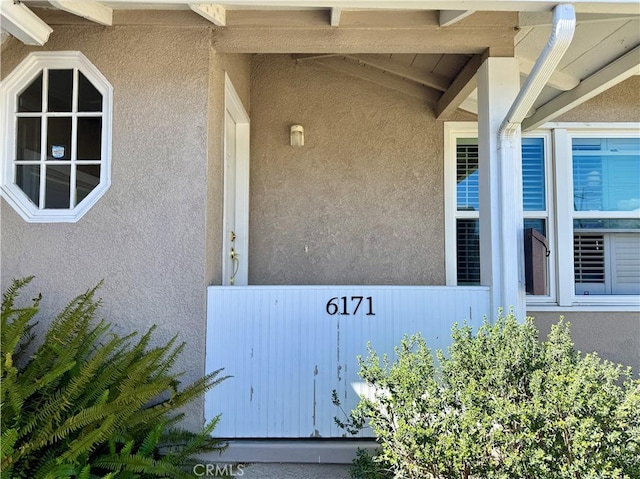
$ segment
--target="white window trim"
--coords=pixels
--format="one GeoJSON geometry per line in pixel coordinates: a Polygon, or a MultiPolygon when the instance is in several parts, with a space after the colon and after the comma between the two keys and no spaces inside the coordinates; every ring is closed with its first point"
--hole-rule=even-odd
{"type": "MultiPolygon", "coordinates": [[[[632,295],[591,295],[587,297],[575,295],[573,247],[573,179],[571,141],[572,137],[631,137],[640,135],[640,123],[632,122],[617,123],[585,122],[558,123],[553,121],[542,126],[537,130],[522,136],[545,137],[546,197],[548,214],[547,225],[549,246],[552,258],[549,264],[550,295],[546,296],[527,296],[527,309],[533,311],[566,311],[568,307],[575,311],[630,311],[637,312],[640,308],[640,297],[632,295]],[[566,161],[555,161],[559,158],[566,161]]],[[[467,216],[467,212],[457,212],[456,187],[456,138],[478,137],[478,130],[476,122],[446,122],[444,126],[444,140],[445,244],[446,285],[457,286],[456,241],[456,218],[467,216]]],[[[593,217],[602,217],[602,213],[593,212],[593,217]]],[[[590,216],[590,213],[581,212],[581,216],[590,216]]],[[[619,216],[629,217],[623,213],[619,216]]]]}
{"type": "MultiPolygon", "coordinates": [[[[637,311],[640,306],[640,297],[632,295],[595,295],[583,296],[575,294],[573,244],[573,221],[574,217],[573,204],[573,183],[572,156],[572,138],[605,137],[638,137],[640,133],[640,123],[633,122],[617,123],[554,123],[545,124],[541,128],[552,129],[554,137],[554,158],[565,158],[570,161],[555,161],[554,175],[556,184],[561,185],[566,185],[566,188],[558,188],[557,229],[557,242],[558,246],[557,267],[559,274],[558,305],[562,307],[580,307],[585,308],[602,306],[607,307],[617,306],[619,310],[637,311]]],[[[598,212],[580,212],[579,216],[584,217],[591,216],[595,218],[608,217],[630,217],[629,213],[622,212],[618,214],[598,212]]]]}
{"type": "MultiPolygon", "coordinates": [[[[38,223],[77,222],[105,193],[109,189],[111,182],[111,156],[113,89],[110,83],[82,53],[71,51],[61,51],[59,52],[32,52],[0,84],[0,137],[4,146],[1,152],[0,193],[6,200],[27,223],[38,223]],[[14,161],[17,123],[16,112],[17,97],[45,68],[54,69],[79,69],[103,96],[100,174],[100,180],[98,184],[79,205],[71,209],[39,209],[15,183],[15,174],[14,161]]],[[[78,117],[77,112],[72,112],[71,117],[78,117]]]]}

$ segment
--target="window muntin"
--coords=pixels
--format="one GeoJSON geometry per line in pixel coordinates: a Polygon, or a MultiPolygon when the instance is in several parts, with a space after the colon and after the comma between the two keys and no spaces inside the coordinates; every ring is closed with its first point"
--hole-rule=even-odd
{"type": "Polygon", "coordinates": [[[3,131],[4,147],[1,189],[4,197],[25,220],[31,222],[76,222],[104,193],[110,185],[110,150],[112,89],[109,83],[91,63],[80,52],[39,52],[30,54],[0,85],[3,108],[3,131]]]}

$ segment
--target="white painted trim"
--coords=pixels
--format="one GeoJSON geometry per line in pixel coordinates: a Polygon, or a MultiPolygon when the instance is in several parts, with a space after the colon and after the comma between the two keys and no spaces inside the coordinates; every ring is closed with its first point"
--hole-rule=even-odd
{"type": "MultiPolygon", "coordinates": [[[[471,2],[475,11],[524,11],[541,12],[550,11],[557,5],[559,1],[539,0],[472,0],[407,0],[272,0],[224,0],[225,7],[249,7],[255,9],[282,7],[290,8],[327,8],[362,9],[429,10],[468,10],[471,2]]],[[[572,0],[577,12],[594,13],[623,14],[634,15],[638,13],[637,0],[572,0]]],[[[151,0],[109,0],[110,4],[131,5],[132,9],[138,5],[143,4],[148,5],[151,0]]],[[[152,0],[153,4],[161,5],[191,4],[194,0],[152,0]]]]}
{"type": "Polygon", "coordinates": [[[42,46],[47,42],[53,29],[43,21],[23,3],[16,3],[12,1],[0,1],[0,24],[3,30],[14,36],[22,42],[28,45],[37,45],[42,46]]]}
{"type": "Polygon", "coordinates": [[[562,312],[566,313],[583,312],[627,312],[640,313],[640,302],[636,301],[623,301],[618,300],[611,302],[600,301],[592,304],[586,303],[574,303],[570,306],[559,306],[556,304],[533,304],[527,306],[527,314],[533,316],[535,312],[562,312]]]}
{"type": "Polygon", "coordinates": [[[462,20],[475,12],[474,10],[440,10],[439,15],[439,25],[442,27],[446,27],[454,24],[462,20]]]}
{"type": "Polygon", "coordinates": [[[571,133],[578,132],[584,132],[584,130],[590,130],[593,136],[601,134],[604,135],[611,135],[611,133],[622,132],[626,130],[630,132],[640,132],[640,122],[547,122],[538,129],[547,129],[551,130],[558,129],[563,129],[571,133]]]}
{"type": "Polygon", "coordinates": [[[223,27],[226,26],[226,10],[222,5],[216,4],[192,3],[188,3],[191,10],[203,17],[217,26],[223,27]]]}
{"type": "MultiPolygon", "coordinates": [[[[266,463],[326,464],[351,464],[356,455],[357,449],[367,449],[372,455],[379,446],[374,440],[349,440],[345,441],[337,440],[306,439],[292,440],[236,440],[229,441],[229,447],[222,453],[210,453],[199,455],[200,458],[212,463],[219,463],[230,464],[239,463],[243,464],[266,463]]],[[[250,464],[245,470],[250,471],[250,464]]]]}
{"type": "MultiPolygon", "coordinates": [[[[547,85],[553,88],[565,91],[571,90],[580,83],[579,79],[563,72],[554,71],[549,78],[547,85]]],[[[531,73],[535,64],[535,60],[528,59],[516,53],[516,57],[518,58],[521,73],[528,75],[531,73]]]]}
{"type": "Polygon", "coordinates": [[[444,181],[445,203],[445,252],[446,286],[457,286],[457,256],[456,233],[456,219],[465,217],[478,218],[478,212],[457,211],[456,178],[456,138],[467,137],[477,138],[478,134],[477,122],[445,122],[444,127],[444,181]]]}
{"type": "MultiPolygon", "coordinates": [[[[0,135],[4,147],[1,160],[2,166],[0,177],[0,193],[26,222],[35,223],[77,222],[109,189],[111,182],[111,152],[112,130],[113,87],[100,71],[80,52],[67,51],[57,52],[32,52],[0,84],[0,135]],[[40,72],[47,68],[58,69],[79,69],[103,96],[102,119],[102,139],[100,169],[100,183],[79,205],[72,209],[39,209],[15,183],[14,174],[14,164],[16,121],[16,99],[18,94],[35,79],[40,72]]],[[[54,114],[40,112],[33,115],[41,118],[59,116],[54,114]]],[[[85,116],[74,111],[63,115],[74,118],[85,116]]],[[[46,154],[42,146],[42,163],[46,154]]],[[[42,88],[46,93],[46,80],[42,88]]],[[[41,179],[41,196],[44,182],[41,179]]],[[[46,111],[46,94],[44,99],[46,111]]],[[[42,134],[45,139],[44,128],[42,134]]],[[[99,116],[91,114],[86,116],[99,116]]]]}
{"type": "Polygon", "coordinates": [[[53,6],[67,12],[106,26],[111,26],[113,13],[111,8],[104,5],[94,0],[84,0],[80,1],[76,0],[49,0],[49,3],[53,6]]]}
{"type": "Polygon", "coordinates": [[[340,23],[341,18],[342,10],[341,8],[331,8],[330,12],[330,25],[333,27],[338,27],[340,23]]]}
{"type": "Polygon", "coordinates": [[[639,45],[578,84],[575,88],[561,94],[538,108],[533,115],[522,122],[523,128],[528,130],[536,128],[552,119],[557,117],[594,97],[634,75],[640,74],[640,47],[639,45]]]}
{"type": "MultiPolygon", "coordinates": [[[[235,215],[236,249],[240,255],[240,261],[235,278],[235,285],[248,285],[249,219],[249,186],[250,164],[250,120],[241,100],[234,87],[228,74],[225,71],[225,119],[227,111],[236,123],[235,161],[236,165],[235,204],[236,202],[235,215]]],[[[232,272],[227,271],[227,257],[231,246],[228,236],[225,231],[223,239],[223,259],[222,278],[223,284],[227,284],[232,272]]],[[[229,201],[226,180],[225,183],[223,201],[229,201]]],[[[227,218],[223,217],[223,225],[227,225],[227,218]]],[[[226,149],[223,156],[226,163],[226,149]]]]}

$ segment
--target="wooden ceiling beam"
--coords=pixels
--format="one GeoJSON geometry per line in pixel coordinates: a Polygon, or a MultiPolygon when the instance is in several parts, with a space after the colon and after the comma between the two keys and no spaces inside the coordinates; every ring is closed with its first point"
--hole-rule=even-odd
{"type": "Polygon", "coordinates": [[[319,64],[337,71],[351,75],[359,78],[422,100],[431,105],[435,105],[436,97],[433,92],[423,86],[416,83],[410,82],[394,76],[386,74],[374,68],[363,66],[349,59],[333,58],[317,59],[315,63],[319,64]]]}
{"type": "Polygon", "coordinates": [[[523,120],[521,130],[526,131],[534,129],[583,103],[632,76],[640,74],[640,45],[631,50],[589,77],[584,80],[572,90],[563,93],[538,108],[532,116],[523,120]]]}
{"type": "MultiPolygon", "coordinates": [[[[542,12],[551,11],[558,4],[558,0],[409,0],[393,0],[393,8],[397,10],[469,10],[470,3],[475,11],[510,11],[514,12],[523,11],[542,12]]],[[[258,9],[273,8],[287,8],[291,9],[312,8],[326,9],[331,8],[354,9],[374,9],[389,10],[389,0],[225,0],[224,4],[227,9],[237,7],[258,9]]],[[[572,0],[576,12],[615,14],[637,14],[638,7],[637,0],[572,0]]],[[[151,0],[108,0],[112,4],[127,4],[127,8],[135,8],[136,4],[149,4],[151,0]]],[[[193,0],[152,0],[155,5],[193,4],[193,0]]]]}
{"type": "Polygon", "coordinates": [[[379,55],[349,55],[349,57],[361,63],[416,82],[440,91],[446,91],[450,82],[447,78],[433,73],[427,72],[379,55]]]}
{"type": "Polygon", "coordinates": [[[94,0],[84,0],[80,1],[76,0],[49,0],[49,3],[54,7],[80,17],[85,18],[91,21],[102,25],[111,26],[113,23],[113,13],[112,9],[94,0]]]}
{"type": "Polygon", "coordinates": [[[487,53],[480,55],[474,55],[466,64],[439,100],[435,109],[435,117],[440,120],[445,120],[450,117],[455,110],[465,101],[477,86],[477,72],[483,61],[487,58],[487,53]]]}
{"type": "Polygon", "coordinates": [[[361,54],[409,53],[414,54],[426,53],[437,54],[480,54],[489,49],[493,56],[512,56],[514,50],[513,41],[514,31],[510,28],[467,28],[455,26],[444,29],[437,26],[431,26],[416,28],[354,28],[343,26],[334,29],[325,24],[324,28],[274,27],[239,27],[220,29],[214,32],[213,46],[218,52],[233,53],[298,53],[319,54],[328,53],[361,54]]]}
{"type": "Polygon", "coordinates": [[[2,30],[15,37],[23,43],[29,45],[36,45],[43,46],[48,40],[50,35],[53,30],[49,25],[42,20],[23,3],[5,2],[0,2],[0,23],[2,30]]]}
{"type": "MultiPolygon", "coordinates": [[[[578,85],[580,81],[579,79],[565,73],[558,71],[553,71],[547,85],[559,90],[566,91],[573,89],[578,85]]],[[[528,76],[532,70],[535,64],[535,61],[518,55],[518,59],[520,72],[528,76]]]]}

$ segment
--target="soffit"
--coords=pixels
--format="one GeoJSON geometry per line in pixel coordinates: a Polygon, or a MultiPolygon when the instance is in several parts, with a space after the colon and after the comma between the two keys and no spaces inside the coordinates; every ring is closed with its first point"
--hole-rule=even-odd
{"type": "MultiPolygon", "coordinates": [[[[101,0],[98,5],[113,8],[113,24],[154,24],[209,25],[213,32],[213,44],[216,49],[232,53],[290,53],[294,61],[310,61],[410,94],[432,106],[440,119],[446,119],[459,105],[472,112],[476,107],[474,95],[475,70],[485,56],[517,56],[524,82],[548,40],[551,30],[551,9],[556,3],[539,0],[517,1],[502,0],[465,2],[457,0],[439,1],[398,0],[391,2],[372,0],[350,2],[330,0],[230,0],[222,5],[204,1],[206,18],[202,10],[192,10],[187,0],[101,0]],[[438,8],[472,5],[479,11],[443,11],[438,8]],[[492,8],[499,11],[483,11],[492,8]]],[[[574,2],[577,13],[577,26],[572,44],[535,104],[535,110],[579,86],[626,54],[633,56],[640,43],[640,6],[627,0],[619,2],[598,2],[584,0],[574,2]]],[[[55,1],[23,0],[49,25],[88,22],[84,18],[51,8],[55,1]]],[[[634,58],[624,75],[604,75],[609,87],[633,74],[634,58]]]]}

